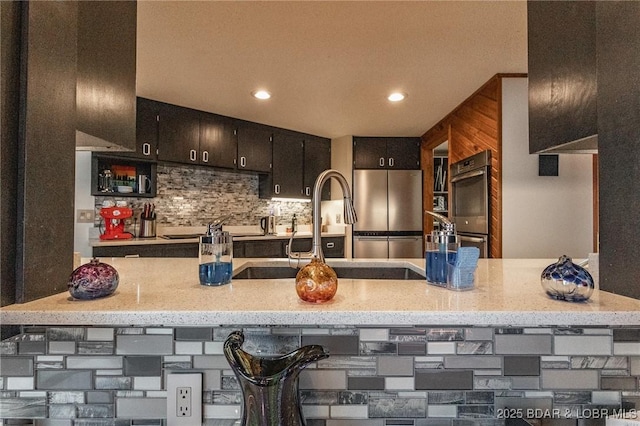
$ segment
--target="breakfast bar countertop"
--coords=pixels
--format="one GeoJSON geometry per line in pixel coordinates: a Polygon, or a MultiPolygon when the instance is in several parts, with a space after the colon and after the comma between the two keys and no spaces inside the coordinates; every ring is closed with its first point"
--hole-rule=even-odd
{"type": "MultiPolygon", "coordinates": [[[[88,301],[73,300],[67,291],[27,303],[10,305],[0,309],[0,323],[31,325],[61,324],[106,325],[246,325],[250,324],[312,326],[323,325],[395,326],[426,325],[515,326],[640,326],[640,300],[596,290],[587,302],[578,303],[553,300],[545,294],[540,283],[540,273],[553,259],[480,259],[476,274],[476,284],[472,290],[457,292],[429,285],[423,280],[391,280],[339,279],[337,295],[325,304],[311,304],[298,299],[292,279],[236,279],[224,286],[210,287],[199,285],[197,258],[100,258],[104,262],[113,265],[119,273],[120,281],[115,293],[105,298],[88,301]]],[[[363,260],[380,264],[401,262],[413,269],[424,269],[424,259],[380,260],[363,260]]],[[[248,262],[255,265],[277,261],[274,259],[234,259],[234,270],[241,269],[248,262]]],[[[361,260],[334,259],[330,262],[357,262],[361,260]]]]}

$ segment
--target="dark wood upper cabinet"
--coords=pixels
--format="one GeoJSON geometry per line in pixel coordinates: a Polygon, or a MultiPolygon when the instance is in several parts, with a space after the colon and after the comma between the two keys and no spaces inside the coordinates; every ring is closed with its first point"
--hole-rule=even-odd
{"type": "Polygon", "coordinates": [[[123,150],[134,151],[136,147],[136,40],[137,6],[135,1],[78,1],[77,32],[76,134],[76,146],[82,149],[103,150],[123,150]]]}
{"type": "Polygon", "coordinates": [[[136,148],[135,152],[128,153],[124,152],[118,152],[117,155],[124,157],[137,158],[154,161],[157,160],[158,140],[158,125],[160,109],[162,104],[158,102],[148,99],[138,97],[136,104],[136,148]]]}
{"type": "Polygon", "coordinates": [[[387,143],[385,138],[367,137],[353,137],[354,152],[353,156],[354,160],[354,167],[358,169],[374,169],[378,168],[382,169],[386,168],[387,160],[386,148],[387,143]]]}
{"type": "Polygon", "coordinates": [[[303,135],[299,133],[279,130],[273,133],[273,141],[272,196],[281,197],[301,198],[303,195],[303,152],[304,142],[303,135]]]}
{"type": "Polygon", "coordinates": [[[272,135],[273,129],[267,126],[256,123],[238,120],[237,123],[237,169],[251,171],[266,173],[271,172],[272,158],[272,135]]]}
{"type": "Polygon", "coordinates": [[[167,104],[163,104],[159,114],[158,129],[158,160],[162,161],[182,163],[199,164],[200,112],[192,109],[167,104]]]}
{"type": "MultiPolygon", "coordinates": [[[[260,198],[282,197],[287,198],[312,198],[313,186],[318,175],[323,171],[331,167],[331,143],[329,139],[283,129],[274,129],[273,138],[273,166],[271,174],[260,176],[260,198]]],[[[330,184],[323,186],[322,197],[323,201],[330,199],[330,184]]]]}
{"type": "MultiPolygon", "coordinates": [[[[313,188],[317,177],[325,170],[331,168],[331,140],[326,138],[306,135],[304,141],[303,184],[304,196],[308,198],[312,197],[313,193],[313,188]]],[[[322,199],[327,200],[331,199],[331,185],[328,183],[324,185],[322,192],[322,199]]]]}
{"type": "Polygon", "coordinates": [[[542,152],[551,148],[572,150],[581,149],[593,149],[597,147],[596,70],[596,1],[527,1],[528,33],[529,122],[529,153],[542,152]]]}
{"type": "Polygon", "coordinates": [[[136,155],[140,157],[153,160],[157,160],[158,140],[158,132],[159,112],[160,106],[157,102],[138,97],[137,103],[136,122],[136,155]]]}
{"type": "Polygon", "coordinates": [[[235,124],[234,120],[227,117],[209,113],[202,113],[200,119],[199,155],[200,159],[200,164],[224,168],[228,168],[232,169],[236,167],[237,143],[235,124]]]}
{"type": "Polygon", "coordinates": [[[389,138],[387,145],[387,165],[389,169],[420,169],[420,147],[421,139],[417,137],[397,137],[395,138],[389,138]]]}
{"type": "MultiPolygon", "coordinates": [[[[236,167],[236,136],[235,121],[231,118],[188,108],[158,102],[158,155],[157,160],[162,161],[186,164],[193,164],[232,169],[236,167]]],[[[149,119],[153,119],[150,113],[149,119]]],[[[153,125],[148,123],[149,128],[153,125]]]]}
{"type": "Polygon", "coordinates": [[[420,169],[420,138],[416,137],[353,137],[354,156],[354,168],[359,169],[420,169]]]}

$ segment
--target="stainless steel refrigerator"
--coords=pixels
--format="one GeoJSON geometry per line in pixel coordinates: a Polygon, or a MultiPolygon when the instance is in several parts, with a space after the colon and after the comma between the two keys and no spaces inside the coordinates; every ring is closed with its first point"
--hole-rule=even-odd
{"type": "Polygon", "coordinates": [[[354,204],[358,218],[353,229],[353,258],[422,258],[424,254],[422,231],[422,170],[355,170],[353,185],[354,204]]]}

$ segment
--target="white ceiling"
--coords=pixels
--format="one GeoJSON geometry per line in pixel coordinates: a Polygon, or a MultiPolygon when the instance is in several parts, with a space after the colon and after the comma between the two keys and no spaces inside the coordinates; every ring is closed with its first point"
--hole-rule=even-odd
{"type": "Polygon", "coordinates": [[[365,1],[343,2],[336,1],[256,2],[234,1],[160,1],[138,0],[137,93],[141,96],[202,110],[331,138],[347,135],[387,136],[420,136],[496,73],[527,73],[526,1],[365,1]],[[385,98],[392,89],[407,92],[409,97],[400,104],[391,104],[385,98]],[[274,95],[269,101],[257,101],[249,93],[258,88],[268,89],[274,95]]]}

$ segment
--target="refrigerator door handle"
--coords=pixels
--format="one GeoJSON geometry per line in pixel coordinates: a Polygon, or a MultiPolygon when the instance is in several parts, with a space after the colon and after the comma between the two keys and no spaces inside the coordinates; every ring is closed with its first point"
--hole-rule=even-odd
{"type": "Polygon", "coordinates": [[[382,236],[384,237],[374,236],[356,236],[355,239],[362,241],[388,241],[386,240],[390,237],[382,236]]]}

